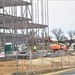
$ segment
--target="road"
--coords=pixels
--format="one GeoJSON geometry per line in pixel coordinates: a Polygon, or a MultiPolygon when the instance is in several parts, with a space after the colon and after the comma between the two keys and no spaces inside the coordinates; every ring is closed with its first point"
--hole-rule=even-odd
{"type": "Polygon", "coordinates": [[[73,70],[71,71],[66,72],[59,74],[56,75],[75,75],[75,70],[73,70]]]}

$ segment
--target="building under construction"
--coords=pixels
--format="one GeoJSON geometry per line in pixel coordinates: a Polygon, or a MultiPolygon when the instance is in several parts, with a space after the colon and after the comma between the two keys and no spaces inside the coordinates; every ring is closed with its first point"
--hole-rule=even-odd
{"type": "Polygon", "coordinates": [[[9,42],[14,44],[14,46],[22,43],[26,43],[28,46],[29,42],[27,42],[31,39],[33,44],[34,44],[34,40],[44,40],[45,37],[49,36],[49,30],[48,23],[49,25],[48,20],[48,0],[0,0],[0,47],[5,45],[5,43],[9,42]]]}

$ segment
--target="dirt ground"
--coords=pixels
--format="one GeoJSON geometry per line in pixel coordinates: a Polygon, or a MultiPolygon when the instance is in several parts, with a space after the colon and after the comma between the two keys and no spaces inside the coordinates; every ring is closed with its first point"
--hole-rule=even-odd
{"type": "MultiPolygon", "coordinates": [[[[53,61],[52,58],[43,58],[33,59],[31,64],[30,62],[30,60],[24,60],[26,59],[22,60],[18,60],[18,71],[21,72],[26,72],[31,70],[32,68],[32,71],[41,71],[46,70],[59,69],[62,67],[64,68],[71,67],[69,66],[74,67],[75,65],[75,59],[74,61],[75,57],[75,56],[65,56],[61,57],[57,57],[53,58],[53,61]],[[32,66],[30,66],[28,65],[32,64],[32,66]],[[62,64],[61,62],[62,60],[62,64]],[[69,59],[70,59],[70,60],[69,61],[69,59]]],[[[17,71],[16,68],[17,70],[16,65],[16,60],[11,60],[13,61],[0,61],[0,75],[11,75],[11,74],[16,72],[17,71]]]]}

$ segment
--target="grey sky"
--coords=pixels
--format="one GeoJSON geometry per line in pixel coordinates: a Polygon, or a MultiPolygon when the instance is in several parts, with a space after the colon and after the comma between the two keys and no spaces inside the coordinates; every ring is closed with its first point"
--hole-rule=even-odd
{"type": "Polygon", "coordinates": [[[49,19],[50,31],[55,28],[61,28],[64,32],[65,33],[66,33],[70,30],[75,30],[75,1],[49,1],[49,19]]]}

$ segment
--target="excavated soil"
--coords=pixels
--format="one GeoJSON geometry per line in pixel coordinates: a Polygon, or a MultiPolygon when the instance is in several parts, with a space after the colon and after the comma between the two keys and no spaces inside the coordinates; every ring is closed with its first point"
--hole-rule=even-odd
{"type": "MultiPolygon", "coordinates": [[[[34,59],[32,60],[32,63],[30,63],[30,60],[25,60],[23,59],[23,60],[18,60],[18,70],[19,72],[27,72],[27,71],[30,71],[31,68],[32,68],[32,71],[52,70],[52,67],[53,69],[60,69],[61,67],[66,68],[70,66],[72,67],[73,66],[74,67],[75,64],[74,61],[75,62],[74,58],[75,59],[75,56],[70,56],[68,57],[68,56],[63,56],[63,57],[55,57],[55,58],[54,57],[52,62],[52,58],[44,58],[42,59],[42,58],[34,59]],[[32,64],[32,66],[29,66],[30,64],[32,64]],[[62,60],[62,63],[61,63],[61,60],[62,60]],[[32,67],[30,68],[30,67],[32,67]]],[[[16,60],[12,60],[12,61],[0,61],[0,75],[11,75],[12,73],[15,73],[17,70],[16,70],[17,68],[16,68],[16,60]]]]}

